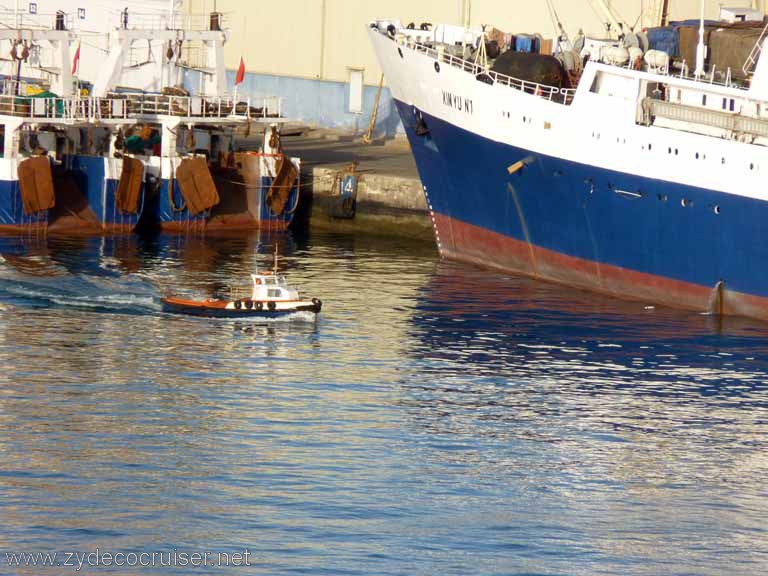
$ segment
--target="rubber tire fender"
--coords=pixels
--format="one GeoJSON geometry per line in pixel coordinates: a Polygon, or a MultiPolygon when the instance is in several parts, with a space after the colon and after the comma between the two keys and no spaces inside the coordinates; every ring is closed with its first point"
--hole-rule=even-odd
{"type": "Polygon", "coordinates": [[[270,301],[267,305],[269,310],[273,312],[276,308],[276,304],[274,301],[270,301]]]}

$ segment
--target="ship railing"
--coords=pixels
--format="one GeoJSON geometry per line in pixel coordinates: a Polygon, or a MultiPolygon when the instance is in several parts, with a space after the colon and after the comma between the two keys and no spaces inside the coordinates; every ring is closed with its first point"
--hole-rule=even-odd
{"type": "Polygon", "coordinates": [[[281,118],[282,98],[276,97],[265,97],[245,100],[228,97],[214,97],[176,96],[140,94],[136,95],[116,94],[103,98],[74,96],[69,98],[20,96],[9,94],[0,94],[0,115],[19,117],[34,120],[93,122],[104,120],[115,120],[138,121],[146,117],[169,116],[197,119],[230,119],[251,120],[281,118]]]}
{"type": "Polygon", "coordinates": [[[124,10],[110,10],[110,22],[116,28],[132,30],[155,30],[159,31],[170,30],[181,30],[192,32],[215,30],[216,31],[225,30],[230,19],[228,14],[219,12],[209,13],[196,13],[192,14],[166,11],[148,12],[137,12],[124,10]]]}
{"type": "Polygon", "coordinates": [[[12,116],[36,121],[83,122],[100,119],[99,111],[105,104],[104,99],[88,97],[72,97],[68,98],[56,97],[17,96],[4,94],[0,96],[0,115],[12,116]]]}
{"type": "Polygon", "coordinates": [[[75,14],[59,11],[55,13],[37,11],[37,3],[31,3],[29,9],[15,11],[6,7],[0,7],[0,22],[7,28],[42,30],[71,30],[79,28],[75,14]],[[35,10],[31,13],[29,10],[35,10]]]}
{"type": "Polygon", "coordinates": [[[110,94],[110,103],[103,117],[109,118],[111,114],[119,116],[125,114],[129,117],[154,116],[175,116],[205,119],[222,119],[229,118],[254,119],[281,118],[282,112],[282,97],[269,97],[238,99],[229,96],[221,97],[184,96],[137,93],[110,94]]]}
{"type": "Polygon", "coordinates": [[[544,99],[568,105],[572,103],[576,91],[573,89],[561,88],[519,79],[493,71],[474,63],[441,50],[437,50],[429,46],[408,40],[407,44],[413,49],[424,54],[440,63],[444,63],[472,74],[479,80],[492,84],[500,84],[529,94],[538,96],[544,99]]]}
{"type": "Polygon", "coordinates": [[[40,82],[20,80],[10,77],[3,77],[0,81],[0,94],[7,95],[21,95],[26,96],[31,94],[35,91],[41,91],[45,89],[40,82]]]}
{"type": "Polygon", "coordinates": [[[0,97],[0,115],[4,115],[18,117],[34,119],[49,119],[56,118],[64,120],[73,119],[78,116],[76,108],[73,107],[70,99],[66,99],[54,97],[30,97],[2,94],[0,97]]]}
{"type": "Polygon", "coordinates": [[[754,68],[763,50],[763,44],[768,34],[768,24],[765,25],[760,36],[751,50],[743,65],[742,70],[745,76],[747,76],[754,71],[754,68]]]}

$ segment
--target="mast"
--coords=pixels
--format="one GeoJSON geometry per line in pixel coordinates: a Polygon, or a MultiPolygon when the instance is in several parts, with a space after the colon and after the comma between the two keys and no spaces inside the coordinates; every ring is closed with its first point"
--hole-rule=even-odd
{"type": "Polygon", "coordinates": [[[273,267],[274,275],[277,276],[278,272],[278,246],[276,242],[275,244],[274,259],[274,263],[273,267]]]}
{"type": "Polygon", "coordinates": [[[696,54],[696,61],[695,76],[698,80],[704,73],[704,63],[706,56],[706,47],[704,41],[704,9],[705,11],[704,2],[706,0],[700,0],[700,15],[699,38],[696,54]]]}
{"type": "Polygon", "coordinates": [[[619,35],[623,34],[623,26],[615,17],[613,13],[607,5],[605,0],[595,0],[596,4],[600,8],[607,20],[608,24],[614,28],[618,32],[615,32],[619,35]]]}

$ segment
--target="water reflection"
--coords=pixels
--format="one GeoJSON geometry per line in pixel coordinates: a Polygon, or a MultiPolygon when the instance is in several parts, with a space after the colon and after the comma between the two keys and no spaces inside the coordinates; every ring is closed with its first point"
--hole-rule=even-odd
{"type": "MultiPolygon", "coordinates": [[[[422,300],[412,320],[410,357],[419,359],[400,383],[403,406],[415,435],[427,439],[425,449],[413,457],[441,469],[446,461],[492,487],[488,491],[516,508],[500,515],[499,529],[521,526],[538,533],[537,545],[582,564],[577,572],[595,573],[595,556],[605,559],[609,573],[626,572],[625,561],[634,573],[658,573],[646,558],[665,558],[665,572],[715,573],[727,569],[728,561],[717,567],[702,560],[768,545],[758,519],[768,512],[753,474],[768,472],[764,437],[768,403],[765,324],[739,319],[716,322],[710,317],[663,309],[648,310],[642,303],[623,302],[443,262],[425,287],[422,300]],[[504,482],[510,498],[506,499],[496,482],[504,482]],[[723,534],[740,536],[722,542],[723,534]]],[[[475,486],[475,481],[455,485],[458,494],[475,486]]],[[[765,566],[757,561],[746,572],[765,566]]],[[[549,565],[538,561],[537,570],[549,565]]]]}
{"type": "Polygon", "coordinates": [[[454,574],[564,573],[719,574],[738,566],[741,573],[762,573],[768,552],[765,528],[766,326],[750,321],[714,318],[609,299],[437,260],[431,247],[359,237],[256,235],[246,237],[57,239],[0,238],[0,361],[4,367],[0,399],[0,548],[18,550],[251,550],[259,565],[241,573],[454,574]],[[167,289],[208,295],[220,285],[239,285],[251,270],[269,266],[275,244],[289,282],[326,303],[318,322],[248,323],[163,315],[158,298],[167,289]]]}

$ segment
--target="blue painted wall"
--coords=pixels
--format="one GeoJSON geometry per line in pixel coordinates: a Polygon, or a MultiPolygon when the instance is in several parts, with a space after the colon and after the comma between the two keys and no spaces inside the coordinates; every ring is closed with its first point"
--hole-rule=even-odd
{"type": "MultiPolygon", "coordinates": [[[[262,74],[247,73],[243,82],[238,89],[239,97],[278,96],[283,97],[283,115],[291,121],[299,121],[314,126],[337,129],[358,135],[363,134],[367,131],[378,87],[365,86],[363,94],[363,114],[348,113],[349,103],[349,84],[341,82],[314,80],[262,74]]],[[[398,132],[404,131],[389,89],[385,87],[382,91],[374,134],[376,138],[386,137],[391,139],[398,132]]],[[[191,92],[196,92],[199,85],[199,73],[190,71],[186,74],[184,84],[191,92]]],[[[234,91],[235,71],[227,71],[228,88],[230,92],[234,91]]]]}

